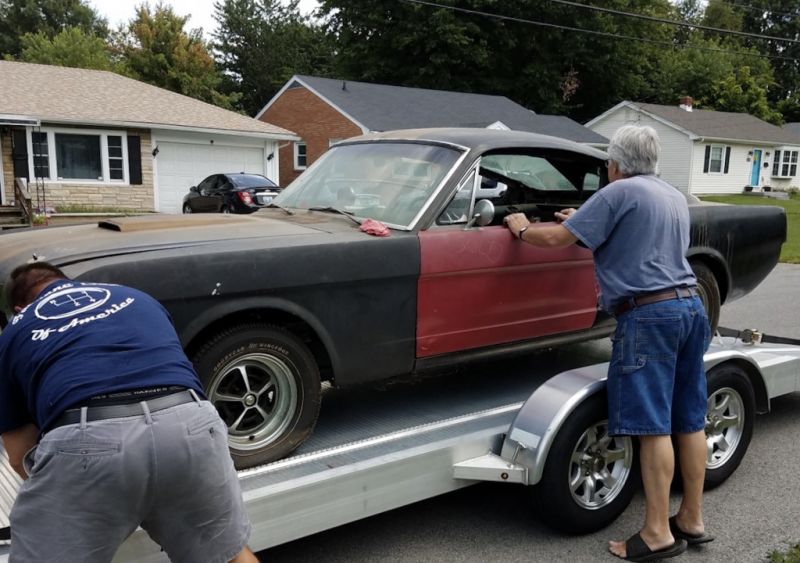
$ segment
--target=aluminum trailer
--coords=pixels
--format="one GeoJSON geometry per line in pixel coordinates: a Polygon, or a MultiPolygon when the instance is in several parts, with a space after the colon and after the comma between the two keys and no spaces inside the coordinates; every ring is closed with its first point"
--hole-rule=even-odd
{"type": "MultiPolygon", "coordinates": [[[[610,348],[607,341],[567,346],[556,351],[472,368],[468,372],[389,384],[387,388],[327,389],[317,430],[295,455],[271,464],[238,472],[253,527],[250,546],[257,551],[487,480],[533,486],[554,527],[579,533],[604,526],[625,509],[637,486],[635,444],[627,438],[609,438],[605,433],[605,377],[610,348]]],[[[728,337],[716,336],[705,358],[710,394],[706,431],[709,448],[707,486],[717,486],[735,471],[749,444],[755,413],[769,412],[771,398],[800,390],[800,341],[765,337],[753,332],[720,331],[728,337]]],[[[168,559],[140,529],[121,546],[114,561],[158,562],[168,559]]],[[[5,463],[0,463],[0,541],[8,531],[8,515],[19,481],[5,463]]],[[[0,563],[8,560],[8,541],[0,549],[0,563]]]]}

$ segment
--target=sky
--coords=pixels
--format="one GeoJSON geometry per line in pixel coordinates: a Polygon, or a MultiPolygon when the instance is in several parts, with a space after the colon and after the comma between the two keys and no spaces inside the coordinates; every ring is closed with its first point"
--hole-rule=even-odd
{"type": "MultiPolygon", "coordinates": [[[[187,25],[189,29],[201,27],[208,38],[216,27],[216,22],[213,18],[215,0],[163,0],[163,4],[172,6],[174,12],[180,15],[191,15],[187,25]]],[[[143,2],[141,1],[130,2],[122,0],[88,0],[88,2],[99,14],[107,19],[110,27],[114,30],[121,23],[126,23],[134,17],[135,7],[143,2]]],[[[317,0],[300,0],[299,7],[301,12],[307,14],[314,10],[317,6],[317,0]]],[[[152,0],[149,5],[154,6],[156,0],[152,0]]]]}

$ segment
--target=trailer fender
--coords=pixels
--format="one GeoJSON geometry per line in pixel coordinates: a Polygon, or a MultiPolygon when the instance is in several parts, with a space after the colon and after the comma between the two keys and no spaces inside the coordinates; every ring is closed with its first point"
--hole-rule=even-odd
{"type": "Polygon", "coordinates": [[[521,465],[527,469],[527,485],[534,485],[540,481],[548,453],[560,429],[571,414],[583,401],[597,393],[604,392],[608,366],[606,362],[563,372],[553,377],[539,387],[525,402],[511,425],[502,445],[501,457],[515,464],[521,465]]]}

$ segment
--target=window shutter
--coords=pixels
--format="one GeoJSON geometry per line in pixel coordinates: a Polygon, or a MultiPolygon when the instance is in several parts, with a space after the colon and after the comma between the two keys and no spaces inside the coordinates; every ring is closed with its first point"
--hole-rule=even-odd
{"type": "Polygon", "coordinates": [[[141,147],[140,136],[133,136],[129,135],[127,138],[127,146],[129,170],[129,183],[133,185],[140,185],[143,183],[142,178],[141,147]]]}
{"type": "Polygon", "coordinates": [[[710,156],[711,148],[708,144],[705,148],[705,153],[703,171],[704,173],[708,173],[709,167],[710,156]]]}
{"type": "Polygon", "coordinates": [[[13,173],[14,177],[24,178],[30,180],[28,164],[27,141],[25,130],[12,130],[12,151],[13,173]]]}
{"type": "Polygon", "coordinates": [[[729,169],[729,164],[731,151],[731,147],[729,146],[727,147],[726,148],[725,158],[724,169],[724,173],[727,174],[729,169]]]}

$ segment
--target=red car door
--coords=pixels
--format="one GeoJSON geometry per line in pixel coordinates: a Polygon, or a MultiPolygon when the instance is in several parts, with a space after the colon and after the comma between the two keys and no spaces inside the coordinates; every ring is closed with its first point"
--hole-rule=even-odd
{"type": "MultiPolygon", "coordinates": [[[[555,249],[538,248],[515,239],[504,225],[466,229],[454,225],[421,232],[419,236],[421,248],[421,273],[418,286],[417,327],[417,358],[587,329],[593,324],[597,310],[597,294],[591,252],[576,245],[555,249]]],[[[536,223],[529,228],[539,228],[536,223]]]]}

